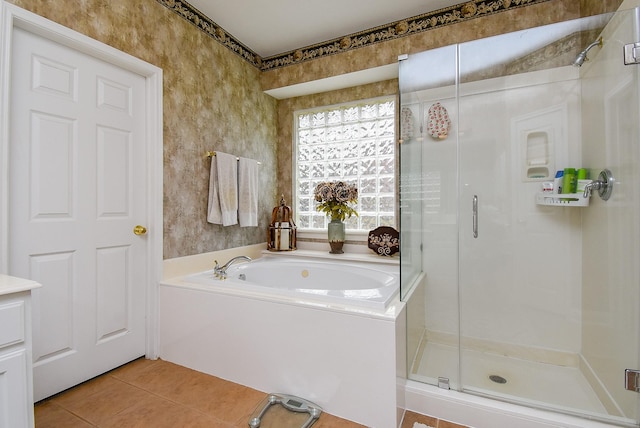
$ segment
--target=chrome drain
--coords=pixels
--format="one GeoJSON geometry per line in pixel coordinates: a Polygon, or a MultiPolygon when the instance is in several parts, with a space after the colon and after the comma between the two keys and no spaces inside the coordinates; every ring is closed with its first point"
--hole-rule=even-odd
{"type": "Polygon", "coordinates": [[[489,378],[492,381],[499,384],[503,384],[507,383],[507,381],[504,377],[497,375],[490,375],[489,378]]]}

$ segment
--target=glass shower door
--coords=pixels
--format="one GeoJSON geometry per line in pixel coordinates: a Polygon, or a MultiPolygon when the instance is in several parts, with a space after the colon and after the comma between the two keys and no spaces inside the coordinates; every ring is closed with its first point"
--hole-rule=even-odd
{"type": "Polygon", "coordinates": [[[408,353],[410,357],[410,378],[436,385],[439,377],[448,379],[453,386],[458,384],[458,356],[457,340],[458,330],[457,275],[458,253],[457,224],[458,199],[457,134],[456,114],[457,102],[457,46],[450,46],[413,55],[400,62],[401,146],[401,295],[406,301],[411,294],[408,310],[408,353]],[[452,124],[447,135],[431,136],[429,112],[437,104],[447,111],[452,124]],[[428,286],[419,274],[426,273],[428,286]],[[438,354],[433,350],[438,336],[438,354]],[[443,364],[431,364],[435,357],[443,364]]]}
{"type": "Polygon", "coordinates": [[[577,372],[581,340],[581,208],[538,206],[535,198],[545,182],[554,182],[556,171],[569,167],[581,168],[580,89],[579,69],[570,66],[569,57],[547,58],[544,52],[561,50],[582,27],[581,23],[566,23],[560,28],[539,28],[459,45],[460,83],[459,87],[460,203],[460,261],[459,265],[461,381],[463,390],[500,399],[554,406],[575,407],[582,390],[568,386],[581,382],[571,377],[577,372]],[[506,52],[513,56],[502,59],[498,54],[506,52]]]}
{"type": "Polygon", "coordinates": [[[460,364],[462,391],[623,424],[636,422],[638,396],[624,389],[624,369],[638,367],[638,312],[640,283],[638,239],[625,239],[631,231],[637,238],[639,225],[638,86],[638,66],[624,66],[620,45],[636,41],[637,18],[635,12],[622,12],[615,16],[592,17],[463,44],[459,46],[460,244],[459,284],[460,290],[460,364]],[[610,169],[621,182],[607,203],[594,195],[587,207],[539,204],[536,195],[564,168],[586,169],[594,180],[602,169],[610,169]],[[571,66],[576,54],[569,46],[585,47],[602,36],[604,45],[588,52],[590,59],[582,68],[571,66]],[[491,67],[486,60],[499,45],[506,52],[519,52],[518,57],[491,67]],[[473,231],[472,203],[477,198],[477,230],[473,231]],[[480,58],[486,62],[480,70],[477,65],[480,58]]]}
{"type": "MultiPolygon", "coordinates": [[[[453,45],[411,56],[401,62],[399,73],[401,109],[400,114],[400,156],[401,162],[400,193],[401,243],[402,247],[401,268],[401,292],[403,299],[412,288],[422,271],[429,271],[433,257],[423,257],[423,252],[430,253],[430,248],[425,248],[425,244],[433,241],[430,235],[433,231],[432,226],[425,227],[425,220],[438,228],[455,224],[457,164],[455,144],[439,144],[441,140],[430,137],[428,128],[429,122],[428,114],[430,102],[437,98],[450,107],[455,106],[456,92],[456,50],[453,45]],[[433,69],[433,64],[438,64],[437,68],[433,69]]],[[[447,241],[441,248],[446,248],[444,258],[448,260],[456,256],[456,242],[446,233],[447,241]]],[[[455,141],[455,132],[450,132],[453,136],[455,141]]]]}
{"type": "Polygon", "coordinates": [[[401,108],[410,110],[417,132],[401,143],[401,227],[410,222],[411,238],[403,235],[402,254],[403,297],[422,289],[417,305],[413,296],[408,302],[408,335],[420,334],[419,344],[409,348],[409,379],[437,385],[446,378],[454,390],[627,426],[638,426],[638,394],[624,389],[624,369],[640,369],[640,142],[639,65],[623,65],[622,46],[640,41],[638,9],[561,23],[420,53],[400,63],[401,108]],[[557,170],[585,168],[594,180],[603,169],[611,169],[616,180],[612,198],[603,202],[596,193],[583,208],[580,203],[552,204],[540,196],[543,186],[554,182],[557,170]],[[451,119],[450,132],[443,139],[429,134],[429,111],[438,103],[451,119]],[[578,53],[602,36],[603,44],[588,51],[589,60],[580,68],[571,66],[578,53]],[[421,269],[427,276],[422,286],[404,280],[415,277],[421,269]],[[405,186],[409,177],[414,185],[410,194],[405,186]],[[445,73],[446,79],[434,78],[445,73]],[[410,251],[411,261],[404,259],[410,251]]]}
{"type": "Polygon", "coordinates": [[[624,389],[624,369],[640,369],[638,351],[640,320],[640,166],[640,132],[638,119],[640,115],[640,65],[624,65],[623,57],[624,45],[640,42],[640,8],[616,13],[602,33],[603,47],[581,71],[582,91],[582,158],[585,165],[590,165],[593,177],[605,168],[610,169],[616,181],[611,198],[605,202],[597,196],[592,197],[592,204],[582,215],[582,242],[582,355],[591,373],[595,375],[602,386],[598,391],[607,414],[637,423],[640,416],[638,394],[624,389]]]}

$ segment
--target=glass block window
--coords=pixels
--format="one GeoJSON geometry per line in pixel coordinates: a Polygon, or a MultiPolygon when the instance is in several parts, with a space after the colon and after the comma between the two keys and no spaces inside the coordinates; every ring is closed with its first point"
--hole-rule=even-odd
{"type": "Polygon", "coordinates": [[[355,208],[359,215],[345,220],[346,228],[352,230],[370,230],[380,226],[395,226],[396,187],[395,180],[395,98],[385,97],[366,101],[295,112],[295,148],[294,183],[296,225],[300,228],[315,229],[325,229],[329,220],[324,213],[317,211],[313,191],[319,182],[341,180],[358,186],[358,202],[355,208]]]}

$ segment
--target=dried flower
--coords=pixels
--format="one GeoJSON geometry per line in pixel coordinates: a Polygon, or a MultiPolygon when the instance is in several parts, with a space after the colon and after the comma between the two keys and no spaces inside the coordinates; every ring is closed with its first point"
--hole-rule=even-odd
{"type": "Polygon", "coordinates": [[[357,204],[358,192],[357,187],[346,183],[342,181],[334,182],[322,182],[317,185],[314,192],[315,200],[320,203],[316,206],[316,211],[322,211],[333,220],[343,220],[354,215],[359,216],[356,211],[350,204],[357,204]]]}

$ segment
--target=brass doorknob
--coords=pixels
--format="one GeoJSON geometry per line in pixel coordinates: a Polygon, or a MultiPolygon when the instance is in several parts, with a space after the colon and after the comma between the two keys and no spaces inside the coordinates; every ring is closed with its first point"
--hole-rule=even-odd
{"type": "Polygon", "coordinates": [[[136,225],[133,230],[133,233],[136,235],[142,235],[146,234],[147,230],[144,226],[138,225],[136,225]]]}

